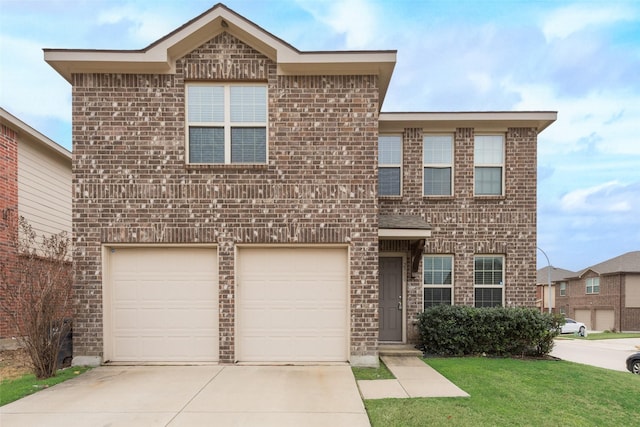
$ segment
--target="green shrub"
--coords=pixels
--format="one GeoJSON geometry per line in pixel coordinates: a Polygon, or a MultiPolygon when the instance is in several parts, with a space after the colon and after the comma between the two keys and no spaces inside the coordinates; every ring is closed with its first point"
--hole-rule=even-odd
{"type": "Polygon", "coordinates": [[[549,354],[553,347],[553,338],[557,336],[562,316],[552,315],[528,308],[506,308],[502,307],[486,308],[478,308],[463,306],[440,305],[428,309],[419,315],[418,324],[421,344],[425,353],[444,356],[478,355],[483,354],[493,356],[543,356],[549,354]]]}

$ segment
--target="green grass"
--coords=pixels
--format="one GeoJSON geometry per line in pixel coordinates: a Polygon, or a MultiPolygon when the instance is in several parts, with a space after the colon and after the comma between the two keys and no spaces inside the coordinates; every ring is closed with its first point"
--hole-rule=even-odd
{"type": "Polygon", "coordinates": [[[559,336],[558,338],[574,339],[591,340],[603,340],[612,339],[635,338],[640,338],[640,333],[621,333],[603,332],[598,333],[588,333],[586,337],[581,337],[578,335],[568,334],[559,336]]]}
{"type": "Polygon", "coordinates": [[[640,406],[637,401],[640,394],[640,376],[562,361],[475,358],[426,359],[427,363],[468,393],[470,398],[426,398],[366,400],[365,404],[372,426],[400,426],[405,427],[430,425],[465,426],[625,426],[640,425],[640,406]]]}
{"type": "Polygon", "coordinates": [[[380,364],[379,368],[352,368],[353,373],[357,381],[358,380],[374,380],[391,379],[395,379],[395,377],[389,370],[384,363],[380,360],[379,362],[380,364]]]}
{"type": "Polygon", "coordinates": [[[63,370],[59,370],[56,376],[47,379],[41,380],[36,379],[35,375],[31,374],[27,374],[19,378],[11,380],[3,380],[0,384],[0,406],[5,405],[28,395],[75,377],[92,368],[88,367],[72,367],[63,370]]]}

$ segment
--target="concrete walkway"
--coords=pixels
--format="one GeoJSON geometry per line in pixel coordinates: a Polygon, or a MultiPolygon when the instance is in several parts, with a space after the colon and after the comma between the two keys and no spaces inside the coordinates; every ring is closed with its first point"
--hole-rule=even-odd
{"type": "Polygon", "coordinates": [[[469,395],[425,363],[421,359],[411,356],[381,356],[382,360],[397,379],[387,380],[359,380],[358,385],[363,399],[400,398],[431,397],[469,397],[469,395]]]}
{"type": "Polygon", "coordinates": [[[105,366],[96,368],[78,377],[1,407],[0,412],[1,427],[24,426],[70,426],[305,426],[366,427],[370,424],[350,368],[347,364],[327,366],[105,366]]]}

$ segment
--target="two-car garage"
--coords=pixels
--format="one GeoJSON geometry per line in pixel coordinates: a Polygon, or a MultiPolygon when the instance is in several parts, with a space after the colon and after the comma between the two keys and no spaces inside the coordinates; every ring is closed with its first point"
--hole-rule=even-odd
{"type": "MultiPolygon", "coordinates": [[[[105,248],[104,312],[105,316],[105,361],[140,363],[165,362],[182,363],[219,361],[219,288],[226,289],[229,283],[219,283],[219,262],[216,247],[171,247],[123,247],[105,248]]],[[[235,360],[242,362],[348,361],[348,252],[346,247],[262,247],[242,246],[235,249],[235,360]]]]}

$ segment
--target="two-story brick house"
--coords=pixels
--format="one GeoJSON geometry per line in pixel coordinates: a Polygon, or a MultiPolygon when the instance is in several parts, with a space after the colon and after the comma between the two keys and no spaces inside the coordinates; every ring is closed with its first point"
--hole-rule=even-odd
{"type": "Polygon", "coordinates": [[[555,112],[499,113],[380,113],[396,59],[396,51],[301,52],[220,4],[216,6],[146,48],[138,51],[45,50],[45,60],[73,85],[75,290],[77,298],[74,340],[76,363],[173,361],[264,362],[348,361],[355,365],[376,365],[379,343],[415,340],[414,317],[426,305],[437,303],[535,306],[536,135],[555,120],[555,112]]]}
{"type": "MultiPolygon", "coordinates": [[[[19,231],[18,218],[22,217],[26,219],[36,233],[38,237],[61,233],[71,236],[72,226],[71,215],[72,205],[71,194],[72,176],[71,169],[72,155],[67,149],[61,146],[3,108],[0,109],[0,267],[7,276],[2,278],[12,284],[11,272],[15,267],[19,254],[16,245],[19,231]]],[[[0,309],[0,348],[4,337],[7,343],[14,344],[18,331],[9,313],[0,309]]],[[[7,302],[13,300],[0,291],[0,300],[7,302]]],[[[9,312],[20,313],[19,308],[6,306],[9,312]]]]}
{"type": "Polygon", "coordinates": [[[583,323],[591,330],[640,331],[640,251],[632,251],[588,267],[577,273],[567,274],[555,280],[556,296],[558,311],[583,323]]]}

